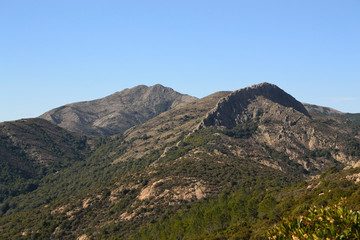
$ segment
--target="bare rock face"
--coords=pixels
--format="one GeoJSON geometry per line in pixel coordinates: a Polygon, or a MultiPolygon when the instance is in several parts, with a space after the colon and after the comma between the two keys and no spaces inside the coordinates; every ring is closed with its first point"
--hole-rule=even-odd
{"type": "MultiPolygon", "coordinates": [[[[251,141],[251,148],[243,149],[243,152],[251,152],[258,146],[260,150],[264,146],[266,146],[274,151],[285,154],[291,162],[302,166],[306,171],[311,172],[315,170],[319,171],[323,171],[335,164],[344,164],[344,166],[353,166],[359,162],[359,156],[351,152],[354,147],[350,146],[349,143],[356,142],[358,137],[353,135],[352,131],[341,118],[336,118],[329,116],[315,115],[311,116],[303,105],[294,98],[276,86],[268,83],[264,83],[235,91],[219,100],[217,104],[205,117],[199,125],[198,129],[213,127],[224,129],[234,129],[241,126],[248,131],[250,137],[247,141],[251,141]]],[[[276,160],[265,164],[275,168],[280,166],[276,160]]],[[[260,157],[261,160],[264,161],[264,157],[260,157]]]]}
{"type": "MultiPolygon", "coordinates": [[[[261,84],[255,85],[235,91],[226,97],[222,98],[214,109],[210,112],[208,114],[200,126],[200,128],[208,126],[223,126],[227,128],[231,128],[244,121],[242,118],[247,115],[243,113],[247,111],[249,105],[258,98],[262,97],[285,107],[291,108],[303,114],[308,117],[311,117],[304,106],[294,98],[275,85],[267,83],[263,83],[261,84]]],[[[260,109],[257,113],[255,108],[254,117],[261,114],[260,109]]]]}
{"type": "Polygon", "coordinates": [[[60,126],[70,131],[87,135],[113,135],[123,132],[131,127],[142,123],[158,115],[183,103],[188,103],[196,100],[196,98],[178,93],[172,89],[159,85],[149,86],[141,85],[136,87],[118,92],[104,98],[91,101],[81,102],[69,104],[52,110],[43,114],[40,117],[60,126]]]}

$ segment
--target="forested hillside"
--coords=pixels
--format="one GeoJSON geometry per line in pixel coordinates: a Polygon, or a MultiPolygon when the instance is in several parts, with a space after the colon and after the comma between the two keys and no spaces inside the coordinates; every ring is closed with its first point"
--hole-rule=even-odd
{"type": "MultiPolygon", "coordinates": [[[[350,209],[360,210],[358,185],[360,173],[359,167],[360,155],[360,124],[351,120],[307,111],[301,103],[275,85],[264,83],[232,92],[219,92],[186,104],[182,104],[124,132],[113,136],[87,137],[74,135],[43,120],[26,120],[31,122],[43,121],[50,125],[43,130],[51,137],[35,137],[38,148],[53,157],[45,162],[38,158],[30,158],[34,141],[27,148],[20,144],[23,140],[15,141],[21,132],[2,138],[16,147],[6,153],[14,159],[14,169],[23,170],[44,166],[46,173],[27,178],[22,172],[15,172],[21,181],[36,181],[36,186],[14,195],[8,195],[1,203],[0,234],[4,239],[250,239],[265,239],[269,231],[286,216],[299,216],[311,207],[333,205],[345,197],[350,209]],[[26,163],[24,168],[16,167],[17,161],[26,163]]],[[[8,133],[12,128],[15,123],[7,124],[8,133]]],[[[3,181],[19,181],[10,178],[3,181]]],[[[42,129],[38,125],[33,129],[42,129]]],[[[31,132],[31,128],[22,132],[31,132]]],[[[27,135],[25,139],[34,139],[27,135]]]]}
{"type": "Polygon", "coordinates": [[[8,122],[0,123],[0,161],[1,165],[0,174],[0,202],[4,201],[9,197],[13,197],[33,191],[38,187],[41,179],[46,176],[66,168],[76,162],[82,161],[89,152],[89,146],[87,142],[87,137],[73,134],[42,119],[26,119],[12,122],[8,122]]]}

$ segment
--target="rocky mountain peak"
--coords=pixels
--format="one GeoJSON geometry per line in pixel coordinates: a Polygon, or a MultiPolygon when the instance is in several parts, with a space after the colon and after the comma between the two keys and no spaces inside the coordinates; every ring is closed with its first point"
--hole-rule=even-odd
{"type": "MultiPolygon", "coordinates": [[[[269,104],[264,102],[265,99],[272,102],[287,108],[291,108],[300,113],[310,118],[310,115],[302,104],[293,97],[275,85],[265,82],[260,84],[255,85],[234,91],[224,98],[220,99],[218,103],[214,109],[210,111],[200,125],[200,129],[207,126],[224,126],[228,128],[231,128],[243,121],[242,115],[246,113],[249,114],[247,111],[250,104],[256,101],[260,101],[263,105],[269,104]]],[[[258,115],[263,113],[263,109],[251,107],[252,117],[256,117],[258,115]]]]}
{"type": "Polygon", "coordinates": [[[163,112],[173,108],[180,104],[194,101],[197,98],[179,93],[170,88],[158,84],[150,87],[144,85],[140,85],[135,87],[118,92],[103,98],[91,101],[79,102],[66,105],[52,110],[43,114],[40,117],[73,132],[89,135],[113,135],[123,132],[131,127],[144,122],[158,115],[163,112]]]}

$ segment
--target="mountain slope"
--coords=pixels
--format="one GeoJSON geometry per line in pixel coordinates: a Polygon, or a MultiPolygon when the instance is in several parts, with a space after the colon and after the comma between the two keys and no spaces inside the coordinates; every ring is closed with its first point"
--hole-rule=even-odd
{"type": "Polygon", "coordinates": [[[328,207],[341,202],[353,211],[360,211],[360,192],[359,184],[360,168],[339,171],[338,169],[333,168],[318,177],[292,185],[286,188],[271,189],[263,190],[260,184],[251,190],[244,188],[234,192],[220,195],[214,199],[205,201],[200,204],[189,204],[149,225],[142,228],[132,239],[175,239],[179,236],[184,239],[268,239],[268,231],[284,219],[295,216],[303,216],[305,211],[311,207],[328,207]],[[216,231],[208,230],[212,228],[216,231]]]}
{"type": "Polygon", "coordinates": [[[345,119],[347,119],[353,121],[360,122],[360,114],[358,113],[347,113],[341,112],[337,110],[327,107],[319,106],[311,104],[303,103],[303,104],[307,110],[317,114],[320,114],[326,116],[332,116],[339,117],[345,119]]]}
{"type": "Polygon", "coordinates": [[[341,116],[347,114],[342,112],[341,112],[332,108],[320,106],[312,104],[303,103],[304,107],[309,111],[316,112],[316,113],[328,116],[341,116]]]}
{"type": "Polygon", "coordinates": [[[164,87],[160,85],[156,85],[149,87],[141,85],[136,87],[118,92],[101,99],[85,102],[72,103],[52,110],[40,116],[40,117],[68,130],[79,133],[89,135],[114,135],[122,132],[135,125],[142,123],[163,112],[173,108],[183,103],[187,103],[195,100],[197,98],[175,92],[173,89],[164,87]]]}
{"type": "Polygon", "coordinates": [[[59,197],[49,201],[42,200],[44,205],[36,209],[36,213],[23,211],[15,213],[19,209],[9,210],[0,221],[0,233],[5,234],[6,227],[11,225],[11,233],[6,233],[9,238],[21,238],[21,232],[26,238],[49,239],[72,239],[80,237],[91,239],[131,238],[186,239],[203,238],[225,231],[235,232],[240,230],[239,237],[247,239],[258,234],[248,231],[255,228],[243,224],[259,226],[271,216],[272,221],[279,220],[280,216],[270,211],[278,202],[263,198],[269,193],[280,191],[290,185],[310,178],[335,166],[339,168],[357,166],[360,158],[360,125],[340,118],[320,115],[311,115],[300,103],[276,86],[266,83],[233,92],[219,92],[167,111],[141,124],[130,128],[121,135],[100,138],[91,155],[80,164],[72,166],[48,177],[38,189],[20,198],[9,200],[9,205],[30,199],[44,198],[44,193],[50,191],[59,197]],[[181,218],[185,215],[192,216],[182,226],[181,218]],[[164,222],[170,222],[170,227],[161,227],[164,222]],[[194,226],[193,230],[185,231],[189,225],[194,226]],[[60,189],[61,194],[57,193],[54,189],[60,189]]]}
{"type": "Polygon", "coordinates": [[[163,151],[174,144],[175,144],[183,137],[195,131],[206,113],[212,109],[222,97],[226,96],[231,92],[224,92],[215,93],[203,98],[187,104],[185,104],[176,108],[163,113],[156,117],[142,124],[136,126],[124,132],[125,139],[125,143],[128,147],[129,151],[125,152],[120,158],[115,160],[115,162],[126,161],[133,159],[139,159],[151,154],[155,151],[163,151]]]}
{"type": "Polygon", "coordinates": [[[293,163],[301,165],[305,171],[323,170],[336,163],[348,165],[353,165],[360,161],[358,157],[352,156],[351,149],[357,146],[359,131],[346,126],[346,121],[336,118],[315,116],[311,118],[308,112],[299,102],[279,88],[271,84],[264,83],[247,88],[232,92],[221,92],[162,114],[141,125],[135,127],[125,132],[125,140],[129,145],[129,149],[137,149],[133,151],[128,151],[116,161],[124,161],[128,159],[141,158],[154,151],[166,147],[161,156],[166,156],[167,151],[179,145],[184,137],[195,131],[208,128],[214,128],[222,131],[224,139],[226,136],[235,137],[228,149],[237,157],[251,156],[252,159],[259,159],[263,164],[267,164],[280,169],[276,162],[268,161],[268,149],[282,153],[293,163]],[[247,142],[248,146],[237,146],[236,139],[236,130],[240,134],[241,144],[247,142]],[[244,132],[242,137],[240,131],[244,132]],[[245,131],[249,131],[246,136],[245,131]],[[350,146],[353,142],[354,146],[350,146]]]}
{"type": "MultiPolygon", "coordinates": [[[[213,125],[219,126],[223,126],[227,128],[231,128],[242,122],[247,120],[248,105],[252,102],[258,97],[262,97],[269,100],[273,103],[276,103],[284,107],[289,107],[309,117],[308,113],[304,106],[294,98],[273,84],[265,83],[254,85],[254,86],[241,89],[233,92],[226,97],[222,99],[212,111],[208,113],[208,115],[203,121],[202,125],[207,126],[213,125]]],[[[258,108],[258,112],[253,112],[252,118],[254,118],[258,115],[263,114],[258,108]]]]}
{"type": "Polygon", "coordinates": [[[75,161],[81,161],[84,157],[84,155],[88,148],[85,137],[75,135],[43,119],[36,118],[34,119],[27,119],[10,122],[6,122],[0,123],[0,161],[1,165],[0,176],[0,203],[4,199],[10,196],[15,196],[21,193],[34,190],[37,186],[40,179],[46,175],[54,172],[65,167],[75,161]]]}

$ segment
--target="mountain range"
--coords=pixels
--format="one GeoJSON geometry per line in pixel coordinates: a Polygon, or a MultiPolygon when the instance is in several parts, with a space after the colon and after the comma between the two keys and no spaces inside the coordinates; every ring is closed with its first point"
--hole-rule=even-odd
{"type": "Polygon", "coordinates": [[[301,103],[277,86],[269,83],[263,83],[230,92],[217,92],[201,99],[181,94],[160,85],[150,87],[137,86],[94,101],[69,104],[49,111],[38,118],[0,123],[0,162],[5,167],[1,170],[0,199],[0,235],[5,239],[207,239],[263,239],[270,228],[288,214],[300,214],[311,204],[325,205],[346,196],[351,201],[354,209],[359,209],[360,205],[355,203],[360,195],[358,189],[360,158],[360,125],[356,114],[347,114],[324,107],[301,103]]]}

